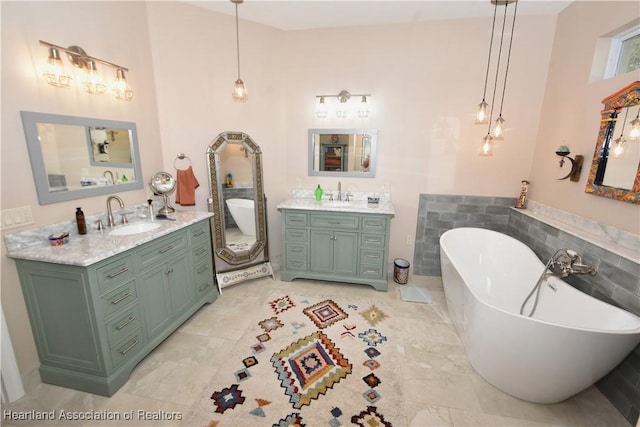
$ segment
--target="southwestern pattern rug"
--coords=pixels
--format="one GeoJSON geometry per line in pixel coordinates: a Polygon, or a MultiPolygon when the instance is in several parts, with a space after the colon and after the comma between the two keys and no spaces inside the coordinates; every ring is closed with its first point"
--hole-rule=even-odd
{"type": "Polygon", "coordinates": [[[394,322],[383,305],[373,302],[321,297],[313,298],[288,294],[272,294],[261,307],[256,307],[257,316],[235,347],[229,351],[228,360],[216,373],[201,399],[192,409],[192,414],[208,417],[199,421],[202,426],[329,426],[335,427],[348,425],[388,427],[401,420],[402,404],[399,372],[401,368],[397,344],[393,342],[394,322]]]}

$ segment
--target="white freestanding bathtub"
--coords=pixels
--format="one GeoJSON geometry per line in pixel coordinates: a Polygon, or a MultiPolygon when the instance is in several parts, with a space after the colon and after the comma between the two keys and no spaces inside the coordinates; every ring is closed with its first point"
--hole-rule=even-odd
{"type": "Polygon", "coordinates": [[[256,234],[255,225],[254,204],[254,200],[244,199],[227,199],[226,203],[233,218],[242,233],[249,236],[253,236],[256,234]]]}
{"type": "Polygon", "coordinates": [[[532,318],[519,314],[522,303],[536,283],[545,266],[530,248],[513,238],[495,231],[473,228],[457,228],[445,232],[440,239],[440,249],[443,285],[449,314],[463,343],[471,365],[487,381],[503,391],[521,399],[538,403],[556,403],[571,397],[594,383],[616,367],[640,342],[640,318],[628,312],[598,300],[574,288],[555,276],[546,280],[542,286],[536,311],[532,318]]]}

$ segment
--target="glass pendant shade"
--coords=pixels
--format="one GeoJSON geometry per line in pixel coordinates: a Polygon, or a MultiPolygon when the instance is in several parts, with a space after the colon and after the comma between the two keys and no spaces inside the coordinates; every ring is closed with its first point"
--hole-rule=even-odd
{"type": "Polygon", "coordinates": [[[488,132],[487,135],[483,138],[481,148],[480,155],[483,156],[492,156],[493,154],[493,138],[488,132]]]}
{"type": "Polygon", "coordinates": [[[486,103],[484,99],[483,100],[478,106],[478,109],[476,115],[476,119],[475,123],[478,124],[486,124],[488,121],[488,109],[489,105],[486,103]]]}
{"type": "Polygon", "coordinates": [[[348,105],[346,101],[340,101],[337,108],[336,109],[336,113],[337,117],[341,118],[345,118],[348,117],[348,105]]]}
{"type": "Polygon", "coordinates": [[[358,111],[358,116],[361,117],[365,118],[369,116],[370,112],[370,105],[368,104],[366,96],[362,96],[362,98],[358,111]]]}
{"type": "Polygon", "coordinates": [[[124,70],[120,68],[116,70],[116,76],[115,81],[113,87],[113,92],[117,99],[126,100],[131,100],[134,93],[131,89],[126,79],[124,70]]]}
{"type": "Polygon", "coordinates": [[[239,77],[234,84],[232,92],[232,97],[234,101],[245,103],[248,99],[248,93],[243,81],[239,77]]]}
{"type": "Polygon", "coordinates": [[[86,92],[93,94],[99,94],[104,93],[106,87],[97,71],[94,60],[87,60],[87,68],[85,71],[85,75],[83,83],[84,88],[86,92]]]}
{"type": "Polygon", "coordinates": [[[328,110],[324,97],[320,97],[319,101],[316,107],[315,113],[317,118],[326,118],[328,115],[328,110]]]}
{"type": "Polygon", "coordinates": [[[626,150],[627,142],[625,138],[622,135],[614,141],[614,144],[611,150],[613,158],[622,158],[626,154],[626,150]]]}
{"type": "Polygon", "coordinates": [[[495,140],[504,140],[505,122],[501,115],[495,120],[493,128],[492,135],[495,140]]]}
{"type": "MultiPolygon", "coordinates": [[[[639,139],[640,137],[640,117],[637,116],[636,118],[629,123],[631,128],[630,129],[628,136],[631,139],[639,139]]],[[[639,111],[639,116],[640,114],[640,109],[639,111]]]]}
{"type": "Polygon", "coordinates": [[[49,57],[47,66],[43,76],[47,81],[48,84],[58,87],[70,87],[72,79],[70,75],[65,73],[64,67],[61,58],[60,58],[58,49],[51,47],[49,50],[49,57]]]}

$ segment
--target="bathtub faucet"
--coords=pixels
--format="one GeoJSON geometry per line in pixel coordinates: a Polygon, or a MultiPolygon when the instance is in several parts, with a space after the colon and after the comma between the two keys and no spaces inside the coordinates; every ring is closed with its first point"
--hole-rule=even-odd
{"type": "Polygon", "coordinates": [[[573,274],[589,274],[593,276],[597,275],[597,270],[595,267],[587,265],[582,262],[582,258],[576,251],[564,249],[559,249],[550,260],[549,264],[549,268],[553,273],[558,275],[563,278],[573,274]]]}

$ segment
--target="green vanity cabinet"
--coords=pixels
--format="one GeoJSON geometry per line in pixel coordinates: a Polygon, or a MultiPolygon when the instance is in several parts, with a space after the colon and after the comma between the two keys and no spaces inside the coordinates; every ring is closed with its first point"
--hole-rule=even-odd
{"type": "Polygon", "coordinates": [[[43,382],[108,396],[112,395],[125,383],[134,367],[150,352],[204,304],[213,302],[218,296],[214,281],[209,220],[192,224],[88,266],[69,265],[21,259],[15,259],[41,364],[40,375],[43,382]]]}
{"type": "Polygon", "coordinates": [[[307,211],[298,209],[282,209],[284,259],[281,280],[289,281],[298,278],[307,278],[369,285],[378,290],[387,290],[387,265],[390,221],[391,215],[344,212],[307,211]]]}

